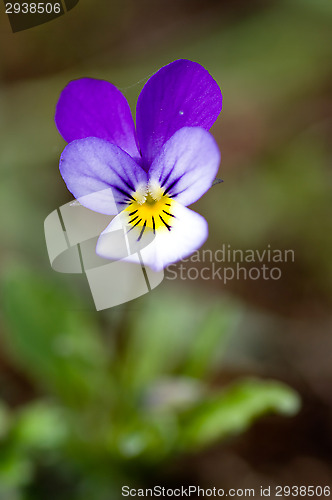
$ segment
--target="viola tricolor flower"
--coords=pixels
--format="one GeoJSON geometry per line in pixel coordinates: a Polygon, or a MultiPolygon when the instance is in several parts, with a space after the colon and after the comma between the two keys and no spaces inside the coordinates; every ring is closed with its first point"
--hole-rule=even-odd
{"type": "MultiPolygon", "coordinates": [[[[68,144],[60,159],[60,172],[70,192],[89,209],[105,214],[116,215],[99,238],[96,250],[100,256],[111,259],[118,258],[114,249],[105,236],[117,228],[125,226],[142,246],[143,262],[155,270],[160,270],[172,263],[188,256],[203,244],[208,234],[207,222],[202,216],[186,207],[198,200],[212,185],[218,170],[220,159],[219,149],[209,130],[221,112],[222,98],[220,88],[208,72],[199,64],[186,60],[178,60],[162,68],[147,81],[138,98],[136,113],[136,131],[128,103],[122,93],[111,83],[100,80],[85,78],[70,82],[62,92],[57,105],[55,120],[59,131],[68,144]],[[153,244],[144,245],[144,240],[153,236],[153,244]]],[[[134,254],[125,260],[136,261],[134,254]]]]}

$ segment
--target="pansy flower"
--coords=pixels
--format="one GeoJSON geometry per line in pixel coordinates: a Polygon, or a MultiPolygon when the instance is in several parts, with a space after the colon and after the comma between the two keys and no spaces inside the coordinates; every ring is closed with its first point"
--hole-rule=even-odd
{"type": "MultiPolygon", "coordinates": [[[[123,94],[112,84],[106,81],[84,78],[70,82],[61,93],[57,106],[55,119],[58,130],[68,143],[60,159],[60,172],[70,192],[89,209],[105,214],[116,215],[99,238],[96,250],[100,256],[111,259],[118,258],[115,250],[106,236],[116,229],[125,226],[138,242],[142,243],[143,262],[155,270],[160,270],[170,264],[188,256],[204,243],[208,234],[207,222],[202,216],[186,207],[199,199],[211,186],[218,170],[220,159],[219,149],[209,130],[221,112],[222,98],[220,88],[208,72],[200,64],[187,60],[178,60],[162,68],[149,79],[139,95],[136,111],[136,130],[129,106],[123,94]],[[143,245],[146,240],[153,235],[153,244],[143,245]]],[[[131,255],[126,260],[136,261],[137,256],[131,255]]]]}

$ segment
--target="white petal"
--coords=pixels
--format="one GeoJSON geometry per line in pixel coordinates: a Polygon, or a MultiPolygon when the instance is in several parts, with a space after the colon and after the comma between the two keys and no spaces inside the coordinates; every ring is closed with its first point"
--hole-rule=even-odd
{"type": "Polygon", "coordinates": [[[188,257],[204,243],[208,235],[208,226],[206,221],[202,216],[178,203],[175,203],[173,211],[175,217],[170,232],[166,229],[158,230],[154,236],[152,231],[146,230],[143,235],[140,241],[136,241],[141,231],[141,228],[135,228],[128,233],[126,231],[126,237],[130,237],[130,242],[127,246],[127,257],[123,249],[119,252],[117,245],[113,245],[110,238],[110,233],[126,227],[127,219],[123,212],[116,216],[100,237],[98,241],[96,250],[98,255],[105,258],[114,259],[124,258],[124,260],[131,262],[142,263],[155,271],[159,271],[172,263],[188,257]]]}

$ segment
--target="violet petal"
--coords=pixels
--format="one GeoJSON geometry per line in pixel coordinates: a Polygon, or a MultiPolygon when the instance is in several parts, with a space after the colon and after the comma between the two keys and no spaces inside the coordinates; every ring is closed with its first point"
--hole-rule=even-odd
{"type": "Polygon", "coordinates": [[[150,78],[143,88],[138,100],[136,117],[137,125],[137,135],[144,163],[146,168],[150,165],[166,141],[178,130],[186,126],[197,126],[209,130],[218,117],[222,107],[222,95],[219,86],[209,73],[200,64],[187,60],[177,60],[162,68],[150,78]]]}
{"type": "Polygon", "coordinates": [[[63,151],[60,161],[60,172],[70,192],[86,207],[100,213],[114,215],[124,208],[132,195],[139,187],[147,185],[147,175],[144,171],[130,156],[117,146],[101,139],[92,137],[71,142],[63,151]]]}
{"type": "Polygon", "coordinates": [[[220,153],[217,145],[212,135],[207,131],[201,128],[195,127],[185,127],[175,133],[167,142],[163,147],[160,153],[154,161],[149,171],[149,178],[152,186],[155,184],[162,187],[163,191],[172,198],[186,206],[198,200],[212,185],[218,171],[220,159],[220,153]]]}
{"type": "Polygon", "coordinates": [[[55,122],[60,133],[67,142],[88,137],[96,137],[107,140],[117,145],[133,157],[139,157],[136,141],[135,128],[130,109],[126,99],[120,91],[112,84],[106,81],[89,78],[85,78],[69,82],[62,92],[56,107],[55,122]]]}

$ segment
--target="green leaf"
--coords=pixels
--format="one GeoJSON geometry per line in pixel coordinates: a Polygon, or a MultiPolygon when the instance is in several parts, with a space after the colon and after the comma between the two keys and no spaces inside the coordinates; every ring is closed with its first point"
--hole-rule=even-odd
{"type": "Polygon", "coordinates": [[[9,494],[11,490],[29,483],[33,476],[34,467],[32,461],[24,457],[20,454],[16,452],[11,452],[4,455],[2,452],[0,463],[0,496],[4,492],[9,494]]]}
{"type": "Polygon", "coordinates": [[[21,410],[16,417],[14,425],[12,438],[19,448],[24,448],[28,450],[53,450],[61,446],[66,440],[69,434],[69,426],[67,421],[65,412],[53,404],[40,401],[29,405],[21,410]]]}
{"type": "Polygon", "coordinates": [[[57,394],[69,405],[80,406],[95,396],[97,391],[102,388],[105,375],[106,357],[98,336],[97,330],[91,316],[83,311],[78,310],[78,305],[73,298],[67,291],[55,286],[50,280],[46,281],[28,269],[21,267],[7,269],[1,283],[1,289],[3,297],[3,317],[6,328],[4,342],[13,359],[17,361],[38,384],[57,394]]]}
{"type": "Polygon", "coordinates": [[[143,310],[131,314],[128,327],[130,334],[123,358],[119,367],[124,386],[138,391],[152,381],[161,377],[180,370],[187,355],[187,351],[191,343],[198,324],[202,323],[206,310],[206,304],[201,304],[201,308],[193,307],[193,302],[184,295],[181,299],[181,308],[178,299],[163,292],[157,291],[154,297],[150,296],[148,302],[143,310]]]}
{"type": "Polygon", "coordinates": [[[239,319],[241,313],[240,309],[232,303],[224,301],[221,304],[219,300],[218,303],[209,309],[200,325],[194,338],[192,344],[189,348],[188,360],[186,365],[183,370],[183,374],[190,377],[203,378],[216,367],[217,363],[220,359],[228,339],[239,319]]]}
{"type": "Polygon", "coordinates": [[[178,428],[177,421],[171,413],[164,412],[157,415],[155,414],[142,413],[133,418],[123,422],[117,429],[117,433],[112,439],[112,444],[113,448],[122,459],[129,460],[140,460],[146,463],[155,464],[169,455],[176,449],[176,444],[178,436],[178,428]]]}
{"type": "Polygon", "coordinates": [[[10,427],[11,423],[10,413],[9,409],[6,404],[2,401],[0,401],[0,440],[6,436],[10,427]]]}
{"type": "Polygon", "coordinates": [[[181,449],[199,448],[210,444],[217,440],[222,439],[230,435],[243,432],[258,418],[268,413],[277,413],[287,416],[292,416],[299,410],[300,401],[296,392],[282,383],[273,381],[261,381],[252,379],[236,383],[222,393],[212,397],[185,415],[182,421],[182,431],[180,445],[181,449]]]}

